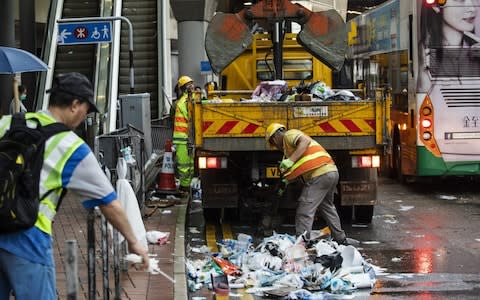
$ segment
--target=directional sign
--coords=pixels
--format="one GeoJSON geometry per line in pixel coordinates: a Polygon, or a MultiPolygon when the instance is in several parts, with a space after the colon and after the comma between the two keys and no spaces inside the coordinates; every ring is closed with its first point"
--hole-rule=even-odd
{"type": "Polygon", "coordinates": [[[212,73],[212,69],[210,64],[209,61],[200,61],[200,70],[201,74],[210,74],[212,73]]]}
{"type": "Polygon", "coordinates": [[[58,44],[61,45],[82,44],[103,43],[107,43],[112,42],[112,31],[111,33],[112,26],[110,21],[98,21],[94,22],[87,22],[65,23],[58,23],[58,44]]]}

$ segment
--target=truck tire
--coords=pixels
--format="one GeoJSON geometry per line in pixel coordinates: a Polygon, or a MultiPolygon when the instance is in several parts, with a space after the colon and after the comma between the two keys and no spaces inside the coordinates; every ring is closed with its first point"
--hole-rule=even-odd
{"type": "Polygon", "coordinates": [[[374,205],[358,205],[360,206],[355,206],[355,221],[358,223],[366,224],[370,224],[372,221],[374,209],[374,205]]]}
{"type": "Polygon", "coordinates": [[[218,221],[220,218],[220,211],[222,211],[218,208],[203,208],[203,215],[206,222],[218,222],[218,221]]]}
{"type": "Polygon", "coordinates": [[[343,223],[350,224],[352,220],[353,206],[344,206],[338,205],[337,208],[338,213],[340,218],[343,223]]]}

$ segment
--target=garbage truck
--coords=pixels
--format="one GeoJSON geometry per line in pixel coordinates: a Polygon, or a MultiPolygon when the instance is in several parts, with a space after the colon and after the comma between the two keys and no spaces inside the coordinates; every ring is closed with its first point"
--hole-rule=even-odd
{"type": "Polygon", "coordinates": [[[205,100],[196,100],[193,106],[193,117],[195,164],[201,183],[203,208],[207,215],[220,209],[232,209],[240,218],[256,220],[260,214],[278,214],[292,212],[302,184],[288,184],[285,194],[279,194],[280,173],[277,167],[282,158],[282,152],[271,150],[265,141],[265,131],[272,122],[281,123],[289,129],[299,129],[320,143],[333,157],[339,169],[340,177],[336,202],[342,219],[367,223],[371,222],[377,197],[377,173],[381,156],[388,141],[387,130],[390,101],[387,90],[378,90],[375,99],[356,97],[349,99],[331,97],[320,101],[308,93],[299,93],[300,88],[320,81],[326,86],[332,85],[333,70],[342,69],[346,44],[346,30],[344,21],[335,10],[313,12],[300,5],[284,0],[272,1],[259,1],[251,7],[235,14],[216,14],[207,28],[205,48],[213,70],[220,75],[220,89],[215,96],[205,100]],[[288,100],[252,101],[250,95],[257,85],[273,80],[284,80],[291,94],[288,100]],[[296,21],[303,29],[298,33],[285,33],[284,21],[296,21]],[[256,31],[260,26],[264,32],[256,31]],[[297,86],[297,93],[291,92],[297,86]]]}

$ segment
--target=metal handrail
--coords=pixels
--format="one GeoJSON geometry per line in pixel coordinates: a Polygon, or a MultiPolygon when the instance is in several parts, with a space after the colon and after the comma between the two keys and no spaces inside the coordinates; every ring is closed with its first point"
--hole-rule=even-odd
{"type": "Polygon", "coordinates": [[[43,44],[41,57],[44,62],[48,65],[49,69],[45,72],[40,72],[34,106],[35,110],[46,109],[48,102],[48,96],[45,92],[51,85],[54,71],[57,48],[57,38],[58,30],[56,24],[56,20],[60,18],[63,8],[64,0],[52,0],[47,20],[47,25],[45,29],[45,39],[43,44]]]}

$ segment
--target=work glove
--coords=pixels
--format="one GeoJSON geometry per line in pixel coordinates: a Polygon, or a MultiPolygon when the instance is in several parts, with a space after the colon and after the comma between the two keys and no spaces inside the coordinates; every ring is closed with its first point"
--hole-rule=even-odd
{"type": "Polygon", "coordinates": [[[288,179],[284,178],[282,179],[282,183],[281,185],[277,191],[277,195],[280,197],[282,197],[285,192],[287,188],[287,186],[289,183],[288,179]]]}
{"type": "Polygon", "coordinates": [[[280,164],[279,168],[281,173],[283,173],[287,171],[289,169],[294,165],[294,162],[291,160],[287,158],[288,159],[283,159],[280,164]]]}

